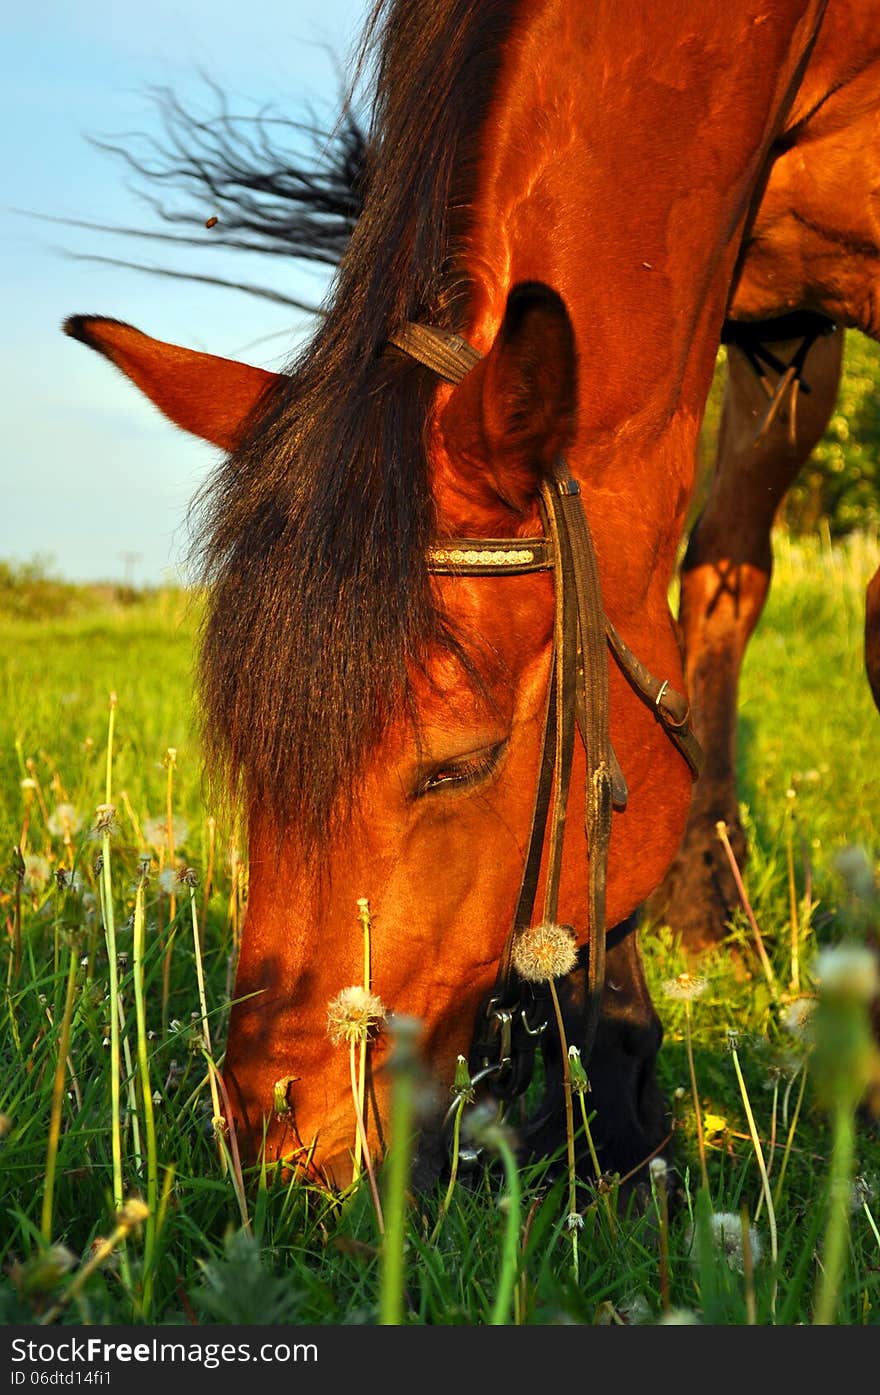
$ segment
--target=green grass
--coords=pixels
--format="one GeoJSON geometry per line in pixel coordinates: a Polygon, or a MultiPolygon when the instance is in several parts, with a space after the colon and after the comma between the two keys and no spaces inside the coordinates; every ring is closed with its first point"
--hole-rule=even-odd
{"type": "MultiPolygon", "coordinates": [[[[167,884],[168,849],[146,844],[171,795],[179,835],[174,854],[198,871],[208,1015],[215,1055],[222,1053],[232,957],[247,891],[238,832],[217,822],[210,895],[204,896],[212,832],[203,798],[191,703],[195,615],[185,596],[166,591],[137,604],[42,620],[0,619],[0,895],[6,932],[0,964],[4,996],[0,1037],[0,1321],[353,1324],[379,1321],[383,1250],[366,1182],[342,1198],[273,1175],[249,1177],[237,1196],[234,1168],[220,1163],[199,1020],[200,1004],[187,887],[167,884]],[[141,854],[151,852],[143,968],[156,1155],[154,1215],[87,1273],[89,1248],[114,1229],[108,978],[95,863],[103,842],[88,836],[97,804],[104,802],[109,693],[116,692],[112,798],[117,810],[109,853],[121,994],[134,1076],[138,1075],[133,920],[141,854]],[[53,1097],[71,957],[75,974],[54,1183],[47,1243],[46,1175],[53,1097]],[[57,805],[70,803],[83,822],[69,849],[49,825],[57,805]],[[74,851],[83,889],[63,894],[51,875],[74,851]],[[24,880],[14,871],[26,825],[24,880]],[[176,920],[166,982],[173,891],[176,920]]],[[[745,882],[775,975],[775,995],[756,961],[745,912],[736,913],[728,940],[699,966],[707,989],[690,1004],[696,1072],[707,1139],[711,1201],[698,1194],[699,1160],[686,1050],[684,1002],[664,994],[664,983],[687,968],[681,945],[662,927],[645,940],[647,972],[666,1032],[658,1068],[677,1120],[677,1158],[686,1192],[667,1229],[669,1302],[694,1320],[726,1324],[811,1322],[821,1272],[833,1136],[831,1113],[814,1089],[811,1070],[796,1114],[802,1071],[792,1078],[792,1042],[780,1022],[791,979],[790,845],[802,992],[812,993],[817,949],[865,932],[878,906],[853,895],[835,863],[840,849],[862,845],[873,869],[878,862],[880,723],[864,679],[861,656],[864,583],[878,560],[877,544],[855,537],[845,548],[777,539],[777,573],[767,611],[748,654],[742,685],[739,786],[753,847],[745,882]],[[764,1250],[751,1283],[721,1260],[708,1232],[709,1212],[737,1214],[745,1206],[764,1250]],[[787,1129],[797,1119],[775,1209],[779,1263],[769,1264],[768,1211],[749,1131],[747,1100],[761,1138],[772,1190],[778,1185],[787,1129]],[[727,1042],[728,1029],[740,1033],[737,1055],[746,1088],[744,1099],[727,1042]]],[[[432,1237],[446,1187],[410,1200],[403,1255],[405,1321],[418,1324],[489,1324],[510,1299],[509,1319],[528,1324],[660,1321],[662,1200],[657,1192],[642,1210],[613,1207],[582,1186],[579,1281],[574,1283],[565,1178],[550,1183],[545,1166],[525,1170],[513,1188],[503,1166],[505,1141],[488,1129],[496,1160],[457,1184],[436,1238],[432,1237]],[[520,1238],[511,1293],[511,1235],[520,1238]]],[[[880,1314],[880,1151],[876,1124],[861,1124],[853,1169],[866,1183],[850,1216],[836,1320],[849,1325],[877,1325],[880,1314]]],[[[122,1174],[125,1194],[149,1192],[145,1095],[122,1090],[122,1174]]]]}

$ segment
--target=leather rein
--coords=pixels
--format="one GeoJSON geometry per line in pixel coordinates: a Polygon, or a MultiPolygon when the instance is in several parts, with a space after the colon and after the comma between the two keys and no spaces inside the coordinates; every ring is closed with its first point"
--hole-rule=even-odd
{"type": "MultiPolygon", "coordinates": [[[[656,679],[631,652],[605,615],[594,547],[578,483],[561,457],[541,487],[539,503],[545,531],[540,537],[456,538],[436,543],[426,553],[429,573],[448,576],[500,576],[552,571],[555,597],[553,654],[530,831],[515,911],[499,962],[494,988],[478,1014],[470,1060],[474,1083],[484,1079],[497,1099],[510,1100],[522,1094],[531,1079],[536,1045],[547,1024],[540,987],[519,979],[512,958],[518,937],[532,925],[540,871],[546,855],[542,922],[557,920],[564,831],[576,736],[580,737],[586,752],[585,832],[589,858],[589,942],[581,1047],[584,1063],[588,1060],[598,1026],[605,968],[607,866],[613,809],[625,809],[628,789],[610,741],[607,647],[637,695],[648,705],[697,778],[704,758],[691,724],[688,701],[665,681],[656,679]]],[[[482,356],[458,334],[410,321],[389,338],[389,343],[454,385],[460,382],[482,356]]]]}

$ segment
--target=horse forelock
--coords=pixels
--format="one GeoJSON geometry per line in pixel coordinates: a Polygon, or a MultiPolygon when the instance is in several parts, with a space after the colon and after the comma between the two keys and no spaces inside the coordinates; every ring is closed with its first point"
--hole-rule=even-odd
{"type": "Polygon", "coordinates": [[[308,850],[320,848],[336,815],[346,814],[355,777],[393,718],[413,705],[409,677],[433,646],[457,644],[447,622],[436,608],[424,558],[435,524],[424,437],[436,381],[424,368],[384,351],[390,330],[407,318],[460,328],[469,289],[456,258],[474,188],[476,138],[500,69],[503,41],[520,5],[510,0],[474,8],[467,0],[440,0],[429,7],[406,0],[379,0],[366,30],[374,36],[376,83],[369,172],[363,208],[315,338],[280,380],[242,445],[228,457],[197,501],[194,557],[208,594],[199,673],[204,748],[209,769],[250,806],[259,805],[280,835],[292,828],[308,850]]]}

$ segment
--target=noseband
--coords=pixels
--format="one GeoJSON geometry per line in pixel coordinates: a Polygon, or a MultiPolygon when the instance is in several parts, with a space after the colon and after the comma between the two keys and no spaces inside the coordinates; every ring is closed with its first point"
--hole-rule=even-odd
{"type": "MultiPolygon", "coordinates": [[[[588,853],[589,942],[581,1051],[586,1062],[595,1039],[604,984],[607,866],[613,808],[625,809],[628,790],[610,741],[607,646],[638,696],[650,707],[697,777],[703,756],[691,725],[688,702],[667,683],[655,678],[631,652],[605,616],[594,547],[578,483],[561,457],[541,487],[539,503],[544,526],[543,536],[511,538],[457,538],[436,543],[426,553],[429,573],[448,576],[497,576],[552,571],[555,597],[553,655],[530,831],[515,912],[500,959],[494,988],[479,1013],[471,1053],[471,1068],[498,1099],[511,1100],[525,1091],[531,1077],[537,1041],[546,1025],[538,986],[519,980],[512,957],[517,938],[532,924],[540,872],[546,856],[542,921],[557,921],[563,840],[576,734],[580,736],[586,755],[585,829],[588,853]]],[[[389,338],[389,343],[455,385],[479,362],[482,355],[456,333],[409,322],[389,338]]]]}

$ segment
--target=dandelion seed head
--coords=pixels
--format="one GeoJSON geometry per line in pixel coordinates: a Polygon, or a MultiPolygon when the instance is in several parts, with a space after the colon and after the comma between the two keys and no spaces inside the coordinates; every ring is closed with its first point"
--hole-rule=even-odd
{"type": "Polygon", "coordinates": [[[639,1325],[652,1322],[653,1316],[651,1307],[646,1297],[642,1294],[637,1293],[627,1298],[619,1305],[618,1310],[627,1325],[639,1325]]]}
{"type": "Polygon", "coordinates": [[[24,872],[22,886],[24,891],[33,893],[38,892],[48,885],[52,875],[51,867],[47,859],[40,854],[30,853],[24,856],[24,872]]]}
{"type": "Polygon", "coordinates": [[[666,1160],[661,1156],[657,1156],[652,1158],[649,1164],[649,1172],[651,1179],[656,1185],[665,1184],[668,1172],[668,1166],[666,1160]]]}
{"type": "Polygon", "coordinates": [[[820,951],[817,960],[817,973],[821,995],[858,1002],[869,1002],[880,990],[880,979],[876,955],[864,945],[851,943],[820,951]]]}
{"type": "Polygon", "coordinates": [[[47,823],[49,832],[54,836],[68,838],[82,829],[82,821],[73,804],[64,802],[58,804],[49,816],[47,823]]]}
{"type": "Polygon", "coordinates": [[[77,895],[81,894],[83,890],[83,881],[81,875],[60,866],[55,869],[54,876],[57,887],[72,894],[77,895]]]}
{"type": "MultiPolygon", "coordinates": [[[[738,1213],[717,1212],[713,1214],[711,1221],[711,1233],[713,1245],[718,1254],[732,1270],[742,1274],[745,1268],[742,1219],[738,1213]]],[[[754,1267],[760,1263],[763,1252],[763,1245],[756,1225],[748,1225],[749,1247],[754,1267]]],[[[686,1233],[687,1246],[692,1246],[695,1236],[694,1227],[689,1227],[686,1233]]],[[[697,1256],[694,1250],[693,1259],[697,1263],[697,1256]]]]}
{"type": "Polygon", "coordinates": [[[570,927],[549,922],[545,922],[520,932],[513,949],[513,964],[521,978],[529,982],[538,982],[565,976],[573,970],[577,961],[577,947],[574,934],[570,927]]]}
{"type": "Polygon", "coordinates": [[[844,881],[850,894],[858,899],[870,901],[876,893],[876,887],[873,862],[866,848],[861,845],[849,845],[840,850],[834,858],[834,867],[844,881]]]}
{"type": "Polygon", "coordinates": [[[659,1321],[661,1325],[701,1325],[698,1316],[690,1310],[679,1308],[670,1308],[661,1315],[659,1321]]]}
{"type": "MultiPolygon", "coordinates": [[[[712,1232],[715,1245],[731,1267],[740,1273],[744,1273],[743,1229],[741,1217],[733,1213],[714,1213],[712,1220],[712,1232]]],[[[762,1244],[758,1230],[754,1225],[749,1225],[747,1231],[753,1264],[758,1265],[762,1256],[762,1244]]]]}
{"type": "Polygon", "coordinates": [[[859,1174],[854,1177],[852,1184],[851,1203],[851,1209],[855,1211],[859,1210],[873,1201],[876,1194],[876,1187],[868,1177],[863,1174],[859,1174]]]}
{"type": "MultiPolygon", "coordinates": [[[[146,820],[142,826],[142,831],[145,841],[153,848],[157,850],[167,848],[169,841],[169,825],[166,817],[154,817],[146,820]]],[[[188,822],[184,819],[174,816],[171,821],[170,829],[173,843],[177,846],[185,843],[189,829],[188,822]]]]}
{"type": "Polygon", "coordinates": [[[328,1003],[327,1016],[327,1032],[334,1045],[356,1043],[366,1039],[371,1028],[381,1022],[385,1015],[385,1008],[379,997],[360,986],[355,985],[343,989],[328,1003]]]}
{"type": "Polygon", "coordinates": [[[804,1037],[816,1006],[816,999],[809,997],[799,997],[786,1004],[779,1017],[780,1025],[792,1036],[799,1039],[804,1037]]]}
{"type": "Polygon", "coordinates": [[[149,1215],[149,1208],[141,1198],[133,1196],[127,1199],[121,1209],[117,1214],[117,1219],[119,1223],[129,1229],[141,1224],[149,1215]]]}
{"type": "Polygon", "coordinates": [[[708,980],[704,977],[694,975],[688,972],[684,972],[663,982],[662,989],[664,995],[675,1000],[690,1001],[700,996],[708,988],[708,980]]]}
{"type": "Polygon", "coordinates": [[[97,806],[95,813],[95,824],[94,831],[100,833],[109,832],[113,830],[116,811],[116,807],[110,803],[102,803],[97,806]]]}

